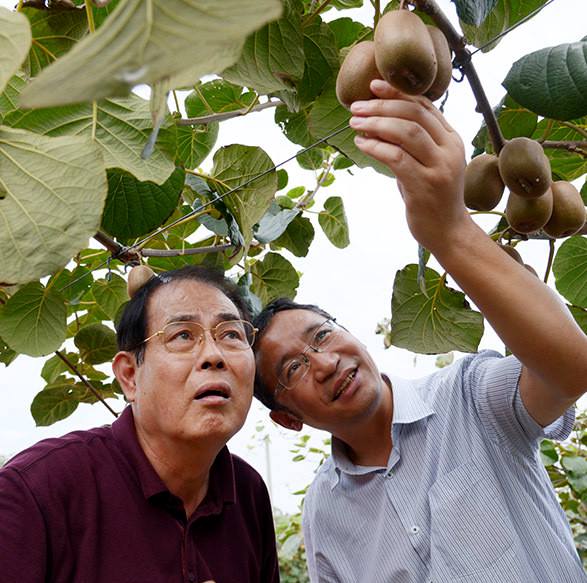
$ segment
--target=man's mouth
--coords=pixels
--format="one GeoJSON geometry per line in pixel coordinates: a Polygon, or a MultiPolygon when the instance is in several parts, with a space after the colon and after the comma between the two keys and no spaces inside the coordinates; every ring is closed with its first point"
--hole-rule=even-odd
{"type": "Polygon", "coordinates": [[[202,387],[198,390],[194,397],[194,400],[200,400],[208,398],[216,398],[229,399],[231,395],[230,394],[230,390],[227,386],[221,385],[210,385],[202,387]]]}
{"type": "Polygon", "coordinates": [[[354,369],[350,372],[349,372],[338,387],[333,397],[333,401],[336,401],[344,392],[350,385],[356,376],[357,372],[357,369],[354,369]]]}

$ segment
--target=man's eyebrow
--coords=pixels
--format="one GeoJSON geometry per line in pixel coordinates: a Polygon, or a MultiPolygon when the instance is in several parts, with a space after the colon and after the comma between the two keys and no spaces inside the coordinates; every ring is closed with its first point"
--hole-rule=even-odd
{"type": "MultiPolygon", "coordinates": [[[[288,350],[280,359],[277,364],[277,375],[279,375],[283,369],[284,364],[293,357],[291,356],[301,352],[297,350],[288,350]]],[[[300,337],[302,340],[306,340],[307,345],[307,340],[311,333],[317,330],[326,320],[322,321],[313,323],[304,328],[300,337]]]]}
{"type": "MultiPolygon", "coordinates": [[[[166,319],[165,325],[176,322],[195,322],[199,324],[201,318],[194,314],[180,314],[178,315],[173,315],[166,319]]],[[[214,321],[217,323],[224,321],[239,320],[242,318],[233,312],[222,312],[215,315],[214,321]]]]}

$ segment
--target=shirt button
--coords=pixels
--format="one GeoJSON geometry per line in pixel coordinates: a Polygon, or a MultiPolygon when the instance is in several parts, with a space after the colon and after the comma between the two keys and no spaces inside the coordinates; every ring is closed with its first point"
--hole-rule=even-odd
{"type": "Polygon", "coordinates": [[[391,477],[393,472],[392,471],[391,469],[387,471],[386,474],[387,477],[391,477]]]}
{"type": "Polygon", "coordinates": [[[410,533],[415,535],[420,533],[420,528],[416,525],[412,525],[410,529],[410,533]]]}

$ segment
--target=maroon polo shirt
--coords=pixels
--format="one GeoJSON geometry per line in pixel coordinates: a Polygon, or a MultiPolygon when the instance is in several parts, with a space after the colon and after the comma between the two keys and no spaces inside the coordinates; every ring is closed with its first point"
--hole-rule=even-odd
{"type": "Polygon", "coordinates": [[[246,463],[223,447],[211,468],[208,493],[194,514],[187,520],[181,499],[170,493],[147,459],[137,440],[131,408],[127,407],[121,416],[110,426],[74,432],[60,438],[44,440],[14,457],[0,472],[0,581],[14,583],[173,583],[214,581],[218,583],[270,583],[279,581],[272,513],[266,488],[259,474],[246,463]]]}

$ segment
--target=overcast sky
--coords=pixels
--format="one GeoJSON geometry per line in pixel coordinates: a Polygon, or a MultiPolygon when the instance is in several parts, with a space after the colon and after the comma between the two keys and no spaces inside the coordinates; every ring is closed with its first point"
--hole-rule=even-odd
{"type": "MultiPolygon", "coordinates": [[[[334,184],[321,190],[313,210],[320,210],[325,199],[331,196],[343,196],[349,224],[351,245],[343,251],[335,248],[328,242],[315,220],[316,236],[306,259],[288,257],[299,271],[303,272],[297,301],[319,303],[333,314],[368,346],[382,370],[398,376],[415,377],[435,371],[435,357],[416,356],[400,349],[383,350],[381,338],[373,333],[377,322],[389,315],[393,279],[396,271],[408,263],[417,262],[417,245],[407,230],[400,197],[393,180],[378,175],[372,171],[352,169],[352,174],[338,172],[334,184]]],[[[0,367],[0,454],[11,454],[45,437],[60,435],[69,431],[112,422],[112,416],[100,405],[81,405],[71,417],[48,428],[35,428],[29,409],[33,396],[44,387],[40,374],[42,360],[20,356],[9,368],[0,367]]],[[[556,0],[536,17],[510,34],[489,54],[476,53],[474,62],[491,104],[495,105],[505,95],[501,83],[513,62],[526,53],[548,46],[577,41],[586,35],[587,3],[583,0],[556,0]]],[[[269,421],[263,431],[255,432],[256,424],[267,419],[264,409],[255,402],[245,427],[230,443],[231,450],[248,460],[268,479],[266,451],[258,436],[269,434],[271,440],[270,453],[273,498],[276,506],[287,511],[295,510],[298,499],[290,494],[305,486],[311,479],[313,463],[291,463],[294,434],[277,429],[269,421]]],[[[272,111],[266,111],[249,117],[222,123],[217,146],[233,143],[261,146],[277,164],[300,149],[285,139],[273,121],[272,111]]],[[[472,152],[471,141],[481,124],[468,83],[453,83],[444,114],[465,140],[468,156],[472,152]]],[[[546,262],[546,242],[526,242],[518,247],[524,259],[543,274],[546,262]]],[[[313,186],[313,173],[301,171],[295,161],[285,167],[291,177],[288,188],[298,185],[313,186]]],[[[364,8],[337,13],[330,11],[324,17],[350,16],[367,24],[372,23],[373,11],[368,0],[364,8]]],[[[482,340],[482,347],[503,351],[503,344],[489,330],[482,340]]],[[[446,0],[438,0],[439,4],[454,21],[454,4],[446,0]]],[[[15,2],[0,0],[0,6],[11,7],[15,2]]],[[[324,436],[315,431],[313,439],[317,444],[324,436]]],[[[121,410],[123,402],[114,402],[112,406],[121,410]]],[[[211,158],[203,164],[205,169],[211,166],[211,158]]],[[[483,225],[489,229],[493,220],[483,225]]]]}

